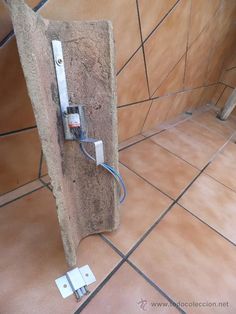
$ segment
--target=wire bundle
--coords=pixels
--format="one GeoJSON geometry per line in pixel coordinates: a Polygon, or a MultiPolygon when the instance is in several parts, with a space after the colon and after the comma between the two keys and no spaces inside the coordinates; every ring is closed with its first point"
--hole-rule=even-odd
{"type": "MultiPolygon", "coordinates": [[[[113,176],[118,183],[120,187],[121,193],[120,199],[120,203],[123,203],[124,199],[125,200],[127,193],[125,184],[123,179],[119,172],[114,168],[106,163],[103,163],[99,165],[101,166],[113,175],[113,176]]],[[[90,143],[96,141],[95,139],[91,138],[80,138],[80,146],[81,150],[87,158],[95,162],[96,162],[95,158],[90,155],[85,149],[83,144],[86,143],[90,143]]]]}

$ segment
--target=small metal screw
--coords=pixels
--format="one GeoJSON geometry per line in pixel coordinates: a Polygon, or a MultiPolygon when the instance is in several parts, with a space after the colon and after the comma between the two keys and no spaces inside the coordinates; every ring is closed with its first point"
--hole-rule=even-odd
{"type": "Polygon", "coordinates": [[[56,63],[58,64],[56,65],[60,65],[58,66],[62,65],[63,61],[60,57],[59,59],[57,59],[56,63]]]}

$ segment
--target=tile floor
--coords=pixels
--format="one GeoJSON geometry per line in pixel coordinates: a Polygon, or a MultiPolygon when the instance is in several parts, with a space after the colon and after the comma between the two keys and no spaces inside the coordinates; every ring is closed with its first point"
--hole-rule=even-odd
{"type": "Polygon", "coordinates": [[[120,157],[120,169],[126,182],[128,190],[127,200],[121,207],[121,226],[116,232],[88,237],[82,241],[78,250],[78,266],[89,264],[98,279],[90,288],[91,294],[78,304],[72,296],[66,299],[62,299],[53,281],[67,270],[56,216],[55,201],[51,191],[50,178],[46,176],[1,197],[0,224],[0,246],[1,250],[0,269],[1,273],[0,314],[55,313],[82,313],[86,314],[135,313],[236,313],[235,293],[236,289],[236,214],[236,146],[235,142],[236,126],[236,119],[232,118],[226,122],[222,122],[215,117],[215,111],[211,109],[188,118],[180,119],[174,124],[165,126],[131,139],[121,146],[120,157]]]}

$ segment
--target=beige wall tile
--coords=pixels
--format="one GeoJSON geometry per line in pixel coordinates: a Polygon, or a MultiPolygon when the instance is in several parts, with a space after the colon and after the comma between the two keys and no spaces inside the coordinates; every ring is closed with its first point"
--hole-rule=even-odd
{"type": "Polygon", "coordinates": [[[201,101],[201,105],[204,105],[213,103],[212,100],[217,90],[217,85],[212,85],[214,86],[209,86],[204,88],[204,90],[202,94],[201,101]]]}
{"type": "Polygon", "coordinates": [[[141,133],[144,122],[151,104],[151,101],[149,101],[142,103],[118,108],[118,112],[119,132],[119,142],[123,141],[129,138],[139,134],[141,133]]]}
{"type": "Polygon", "coordinates": [[[66,0],[68,1],[60,0],[49,0],[40,11],[43,16],[50,19],[67,20],[97,20],[102,19],[111,20],[113,24],[114,30],[116,48],[117,58],[117,72],[131,56],[141,43],[139,26],[138,21],[137,9],[135,0],[114,0],[110,1],[104,0],[66,0]]]}
{"type": "Polygon", "coordinates": [[[0,120],[0,133],[4,133],[23,128],[30,127],[35,125],[35,121],[31,104],[27,92],[25,80],[23,75],[17,50],[16,45],[15,38],[12,38],[9,42],[0,49],[0,74],[1,72],[0,81],[1,109],[0,120]]]}
{"type": "Polygon", "coordinates": [[[18,187],[24,184],[37,178],[38,177],[40,157],[40,144],[36,128],[32,130],[24,131],[22,132],[6,136],[0,138],[0,170],[1,174],[0,185],[0,194],[5,193],[18,187]]]}
{"type": "Polygon", "coordinates": [[[44,156],[43,156],[41,168],[41,176],[43,176],[47,174],[48,173],[47,164],[45,159],[44,156]]]}
{"type": "Polygon", "coordinates": [[[205,82],[208,85],[217,82],[219,80],[224,63],[228,58],[231,54],[233,48],[235,44],[235,28],[236,6],[236,2],[233,0],[222,0],[222,4],[214,19],[214,44],[211,50],[211,54],[210,54],[206,77],[205,82]]]}
{"type": "Polygon", "coordinates": [[[187,34],[188,25],[190,8],[190,1],[186,0],[181,0],[172,12],[166,18],[155,31],[150,37],[147,41],[144,46],[146,56],[147,68],[149,79],[150,89],[151,95],[155,90],[160,84],[185,52],[186,48],[187,34]]]}
{"type": "Polygon", "coordinates": [[[199,87],[203,85],[205,80],[206,71],[208,63],[208,59],[210,54],[213,43],[213,39],[212,37],[214,33],[214,29],[213,25],[209,25],[200,35],[193,43],[188,50],[187,55],[186,64],[186,68],[185,81],[184,83],[186,88],[192,88],[199,87]]]}
{"type": "Polygon", "coordinates": [[[143,40],[145,40],[145,39],[155,27],[164,17],[171,9],[177,1],[175,0],[157,0],[159,1],[153,0],[138,0],[140,16],[142,32],[143,40]]]}
{"type": "Polygon", "coordinates": [[[191,44],[197,37],[207,24],[210,23],[215,22],[212,19],[216,12],[219,8],[221,1],[219,0],[192,0],[191,9],[191,16],[189,32],[189,44],[191,44]]]}
{"type": "MultiPolygon", "coordinates": [[[[3,2],[5,0],[2,0],[0,3],[0,41],[6,36],[7,36],[9,32],[13,29],[11,21],[10,15],[6,6],[3,2]]],[[[41,1],[37,0],[26,0],[25,2],[31,7],[34,7],[41,1]]]]}
{"type": "Polygon", "coordinates": [[[220,80],[223,83],[230,86],[235,87],[236,87],[236,68],[232,68],[234,69],[225,70],[222,74],[220,80]]]}
{"type": "Polygon", "coordinates": [[[184,70],[185,68],[185,56],[183,56],[179,62],[178,62],[167,76],[160,86],[156,91],[153,96],[161,96],[179,91],[183,89],[184,70]]]}
{"type": "Polygon", "coordinates": [[[124,105],[129,103],[141,101],[149,98],[147,83],[145,72],[144,62],[142,49],[139,50],[119,74],[117,78],[117,85],[118,105],[124,105]]]}
{"type": "Polygon", "coordinates": [[[168,113],[174,101],[175,97],[175,95],[170,95],[172,96],[167,96],[159,98],[155,100],[153,100],[151,107],[143,128],[143,131],[146,131],[150,129],[154,128],[159,124],[165,121],[166,121],[168,113]]]}
{"type": "Polygon", "coordinates": [[[215,92],[212,98],[212,103],[216,105],[219,99],[222,94],[224,89],[225,89],[225,85],[221,84],[218,84],[216,88],[215,92]]]}

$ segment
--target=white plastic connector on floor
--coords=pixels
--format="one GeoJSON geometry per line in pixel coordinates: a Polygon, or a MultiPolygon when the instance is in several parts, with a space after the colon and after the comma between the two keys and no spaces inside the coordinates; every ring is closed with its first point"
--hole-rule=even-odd
{"type": "Polygon", "coordinates": [[[77,267],[67,272],[64,276],[60,277],[55,280],[57,286],[63,298],[66,298],[74,293],[77,299],[80,300],[84,295],[89,293],[87,286],[91,284],[96,281],[96,279],[89,266],[85,264],[85,266],[79,268],[77,267]]]}

